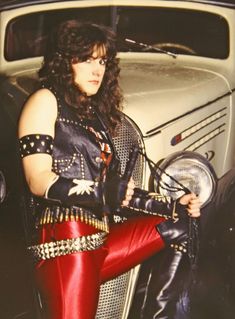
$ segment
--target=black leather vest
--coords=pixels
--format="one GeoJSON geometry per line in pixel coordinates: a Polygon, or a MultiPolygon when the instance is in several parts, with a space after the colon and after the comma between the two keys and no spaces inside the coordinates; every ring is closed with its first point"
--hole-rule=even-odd
{"type": "MultiPolygon", "coordinates": [[[[119,170],[119,163],[114,146],[110,137],[106,132],[106,128],[103,124],[98,114],[94,114],[94,119],[90,120],[81,120],[77,114],[75,109],[71,108],[55,91],[49,88],[55,96],[57,100],[58,109],[58,113],[55,125],[55,135],[53,145],[52,159],[53,159],[52,169],[56,174],[67,178],[76,179],[81,179],[97,181],[101,180],[107,170],[112,169],[119,170]],[[108,167],[105,163],[105,155],[109,156],[112,155],[112,160],[108,167]]],[[[59,204],[54,201],[39,197],[34,197],[34,224],[36,228],[41,225],[52,224],[58,222],[79,220],[89,224],[103,231],[107,231],[108,223],[107,219],[103,216],[99,216],[88,210],[77,206],[65,207],[59,204]]]]}
{"type": "Polygon", "coordinates": [[[99,181],[100,179],[104,165],[101,155],[102,143],[106,143],[109,147],[111,153],[113,153],[112,168],[117,167],[119,162],[115,155],[113,144],[104,132],[105,130],[96,115],[94,120],[88,121],[84,121],[79,118],[75,110],[68,106],[65,101],[59,98],[58,94],[54,93],[57,99],[58,105],[58,114],[55,127],[55,134],[53,150],[53,171],[58,175],[68,178],[73,178],[99,181]],[[103,138],[103,141],[98,138],[97,134],[103,138]]]}

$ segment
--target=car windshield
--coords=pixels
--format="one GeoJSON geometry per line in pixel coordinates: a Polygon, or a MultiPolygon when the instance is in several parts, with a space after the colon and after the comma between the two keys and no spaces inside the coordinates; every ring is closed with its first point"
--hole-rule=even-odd
{"type": "Polygon", "coordinates": [[[20,16],[11,20],[8,24],[6,31],[4,53],[6,60],[11,61],[32,57],[42,56],[45,50],[47,35],[50,30],[56,25],[62,21],[69,19],[77,19],[81,21],[87,21],[110,26],[117,32],[118,38],[118,48],[120,52],[132,51],[137,52],[146,51],[155,52],[159,49],[178,54],[194,55],[222,59],[227,58],[229,53],[229,34],[228,23],[222,16],[202,11],[174,8],[150,7],[102,6],[91,8],[73,8],[60,10],[42,11],[20,16]],[[133,41],[124,40],[129,39],[133,41]]]}

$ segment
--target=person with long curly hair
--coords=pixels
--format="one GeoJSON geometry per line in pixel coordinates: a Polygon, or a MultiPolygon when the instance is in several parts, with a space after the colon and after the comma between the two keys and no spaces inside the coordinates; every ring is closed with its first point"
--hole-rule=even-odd
{"type": "Polygon", "coordinates": [[[200,201],[194,194],[183,195],[178,201],[158,195],[154,196],[146,191],[136,187],[132,178],[128,179],[121,176],[119,159],[112,139],[117,135],[117,127],[121,120],[122,95],[119,85],[119,63],[117,53],[115,35],[109,28],[91,23],[80,23],[74,20],[63,22],[51,36],[39,75],[42,86],[29,97],[23,108],[19,123],[19,143],[25,177],[35,207],[34,234],[29,251],[35,259],[35,283],[42,299],[44,318],[57,319],[91,319],[95,318],[99,294],[99,288],[101,284],[125,272],[168,245],[187,240],[188,214],[194,217],[200,216],[200,201]],[[127,218],[121,223],[116,223],[113,219],[113,213],[127,211],[149,212],[153,215],[127,218]]]}

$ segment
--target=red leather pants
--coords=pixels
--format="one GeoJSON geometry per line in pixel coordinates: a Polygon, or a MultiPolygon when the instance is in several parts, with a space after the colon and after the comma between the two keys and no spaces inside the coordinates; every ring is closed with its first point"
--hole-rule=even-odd
{"type": "MultiPolygon", "coordinates": [[[[100,284],[117,276],[128,270],[163,248],[164,244],[160,236],[154,227],[164,219],[157,217],[139,217],[128,220],[122,224],[117,224],[111,225],[107,240],[101,248],[91,251],[86,251],[58,257],[47,260],[43,260],[36,265],[36,283],[43,301],[46,319],[94,319],[95,317],[99,294],[99,288],[100,284]]],[[[44,226],[41,233],[41,243],[53,241],[52,239],[58,240],[78,237],[84,235],[92,234],[98,232],[93,227],[80,222],[66,222],[64,223],[44,226]]]]}

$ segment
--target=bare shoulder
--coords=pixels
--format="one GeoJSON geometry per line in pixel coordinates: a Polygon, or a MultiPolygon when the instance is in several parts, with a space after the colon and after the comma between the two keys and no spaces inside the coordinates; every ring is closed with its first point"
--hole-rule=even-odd
{"type": "Polygon", "coordinates": [[[55,96],[49,89],[43,88],[38,90],[29,97],[23,108],[22,114],[21,114],[19,122],[19,135],[21,136],[26,134],[35,133],[43,133],[53,135],[54,129],[54,125],[56,120],[57,114],[57,101],[55,96]]]}
{"type": "Polygon", "coordinates": [[[57,109],[57,103],[55,95],[49,90],[45,88],[41,88],[43,89],[40,89],[35,92],[30,96],[25,105],[25,108],[29,107],[32,108],[38,108],[38,107],[43,110],[46,109],[50,112],[51,111],[53,111],[53,109],[57,109]]]}

